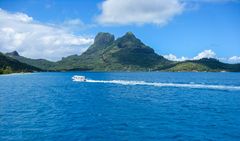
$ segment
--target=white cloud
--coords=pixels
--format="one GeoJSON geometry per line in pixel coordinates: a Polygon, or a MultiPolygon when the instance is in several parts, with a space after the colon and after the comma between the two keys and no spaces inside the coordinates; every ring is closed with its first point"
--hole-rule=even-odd
{"type": "Polygon", "coordinates": [[[218,60],[220,60],[227,63],[240,63],[240,56],[233,56],[229,58],[221,58],[218,60]]]}
{"type": "Polygon", "coordinates": [[[193,60],[198,60],[204,58],[214,58],[216,57],[216,53],[211,50],[205,50],[201,52],[196,56],[192,58],[185,57],[183,56],[179,58],[175,55],[171,54],[167,55],[164,55],[165,58],[173,61],[178,61],[193,60]]]}
{"type": "Polygon", "coordinates": [[[67,25],[81,26],[85,25],[84,24],[80,19],[72,19],[64,21],[64,24],[67,25]]]}
{"type": "MultiPolygon", "coordinates": [[[[74,35],[68,32],[64,29],[57,26],[43,24],[33,20],[33,18],[23,13],[10,13],[1,9],[0,10],[0,51],[5,52],[10,52],[16,50],[22,55],[27,57],[36,58],[43,58],[53,60],[58,60],[62,57],[74,54],[79,54],[86,50],[89,45],[93,43],[93,39],[74,35]]],[[[72,21],[72,24],[74,24],[79,21],[72,21]]]]}
{"type": "Polygon", "coordinates": [[[200,53],[192,59],[197,60],[204,58],[215,58],[216,54],[216,53],[211,50],[204,50],[204,51],[200,53]]]}
{"type": "Polygon", "coordinates": [[[193,60],[198,60],[204,58],[216,58],[216,53],[211,50],[205,50],[201,52],[196,56],[192,58],[185,57],[183,56],[179,58],[175,55],[171,54],[167,55],[164,55],[165,58],[173,61],[178,61],[193,60]]]}
{"type": "Polygon", "coordinates": [[[117,24],[121,25],[136,24],[136,25],[149,24],[163,25],[168,23],[173,17],[182,13],[184,9],[184,4],[178,0],[105,0],[101,5],[101,13],[97,18],[98,23],[105,25],[113,25],[117,24]]]}
{"type": "Polygon", "coordinates": [[[172,61],[179,61],[194,60],[198,60],[204,58],[214,58],[220,60],[222,62],[234,64],[236,63],[240,63],[240,56],[234,56],[227,58],[221,58],[217,57],[216,53],[214,51],[210,50],[205,50],[201,52],[196,56],[192,58],[185,57],[183,56],[179,58],[175,55],[171,54],[162,56],[165,58],[172,61]]]}
{"type": "Polygon", "coordinates": [[[101,3],[99,7],[100,7],[101,13],[96,17],[96,21],[100,24],[105,25],[134,25],[153,24],[162,26],[163,25],[167,24],[172,19],[176,16],[181,14],[188,9],[191,9],[197,6],[194,4],[205,3],[217,3],[236,2],[240,2],[240,0],[106,0],[101,3]]]}
{"type": "Polygon", "coordinates": [[[234,56],[228,59],[231,61],[236,62],[240,62],[240,56],[234,56]]]}
{"type": "Polygon", "coordinates": [[[91,28],[96,27],[96,25],[92,24],[85,24],[84,22],[77,18],[73,19],[68,19],[63,22],[64,23],[59,24],[60,27],[68,31],[73,32],[71,31],[75,32],[80,31],[91,28]]]}
{"type": "Polygon", "coordinates": [[[169,60],[176,61],[184,61],[190,59],[186,57],[181,56],[183,57],[177,58],[178,57],[172,54],[168,54],[170,55],[164,55],[164,59],[165,58],[169,60]]]}

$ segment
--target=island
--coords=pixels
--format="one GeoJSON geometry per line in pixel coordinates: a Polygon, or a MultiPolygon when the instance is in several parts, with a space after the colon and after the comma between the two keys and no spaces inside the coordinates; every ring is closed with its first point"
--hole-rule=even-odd
{"type": "Polygon", "coordinates": [[[176,61],[171,61],[158,54],[150,47],[146,45],[131,32],[127,32],[126,34],[119,38],[115,39],[114,35],[109,33],[101,32],[96,35],[93,43],[85,52],[80,55],[72,55],[67,57],[63,57],[61,60],[54,62],[43,59],[35,59],[27,58],[18,54],[18,52],[14,51],[6,54],[0,53],[0,74],[3,74],[17,72],[25,72],[48,71],[146,71],[153,71],[176,72],[240,72],[240,64],[229,64],[221,62],[219,60],[212,58],[205,58],[198,60],[188,60],[180,62],[176,61]]]}

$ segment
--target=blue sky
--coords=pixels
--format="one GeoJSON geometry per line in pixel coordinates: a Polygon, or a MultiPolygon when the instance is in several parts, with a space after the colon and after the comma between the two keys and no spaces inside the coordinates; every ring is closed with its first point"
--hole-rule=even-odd
{"type": "Polygon", "coordinates": [[[0,19],[3,34],[10,36],[1,41],[0,51],[5,52],[13,50],[17,50],[23,55],[34,58],[46,58],[52,60],[58,60],[62,57],[72,54],[79,54],[85,50],[91,44],[94,37],[98,32],[109,32],[113,34],[117,37],[122,36],[126,31],[131,31],[146,44],[155,49],[158,54],[165,55],[165,57],[173,60],[190,59],[201,56],[206,57],[215,57],[226,62],[236,62],[240,61],[240,2],[237,0],[153,0],[146,1],[140,0],[127,0],[123,1],[115,0],[74,0],[70,1],[64,0],[1,0],[0,5],[1,11],[4,18],[0,19]],[[11,17],[18,15],[19,13],[30,18],[26,23],[22,23],[20,18],[21,26],[17,30],[18,21],[12,21],[11,17]],[[38,41],[32,37],[43,39],[44,42],[40,41],[40,45],[35,45],[38,41]],[[36,30],[46,29],[46,33],[37,31],[36,30]],[[58,39],[59,32],[65,35],[58,39]],[[36,28],[36,25],[43,26],[40,29],[36,28]],[[31,35],[32,39],[28,39],[28,35],[31,35]],[[53,46],[50,41],[55,41],[53,46]],[[61,46],[60,41],[64,42],[61,46]]]}

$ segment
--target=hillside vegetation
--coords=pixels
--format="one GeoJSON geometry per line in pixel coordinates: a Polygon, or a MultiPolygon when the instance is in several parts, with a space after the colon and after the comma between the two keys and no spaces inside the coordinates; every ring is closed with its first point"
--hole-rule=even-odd
{"type": "Polygon", "coordinates": [[[34,67],[24,63],[22,63],[1,53],[0,54],[0,74],[6,74],[20,72],[28,72],[41,71],[41,69],[34,67]]]}

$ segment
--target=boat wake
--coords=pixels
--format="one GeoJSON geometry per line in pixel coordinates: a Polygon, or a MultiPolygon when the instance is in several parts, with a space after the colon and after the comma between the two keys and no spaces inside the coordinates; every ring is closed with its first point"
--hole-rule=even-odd
{"type": "Polygon", "coordinates": [[[220,85],[216,85],[198,84],[191,83],[189,84],[171,83],[164,83],[154,82],[136,81],[118,80],[95,80],[87,79],[83,82],[86,83],[107,83],[112,84],[129,85],[140,85],[147,86],[164,87],[177,87],[188,88],[203,89],[207,89],[224,90],[235,90],[240,91],[240,86],[236,86],[220,85]]]}

